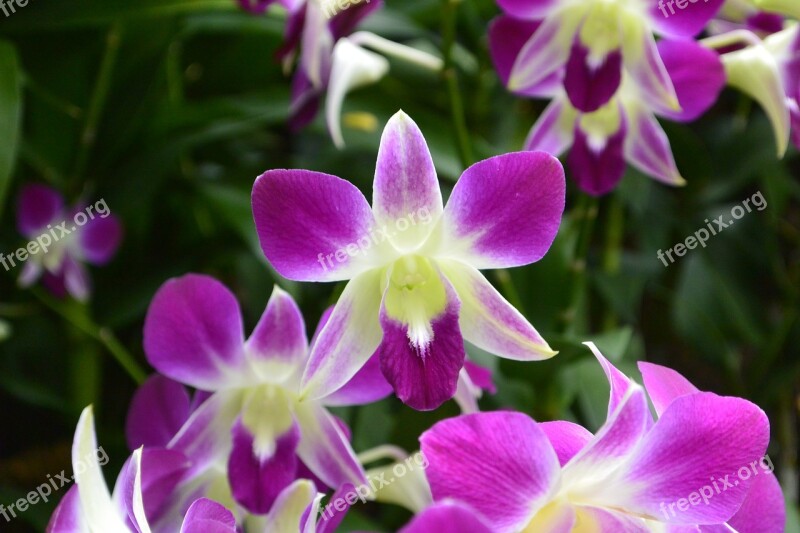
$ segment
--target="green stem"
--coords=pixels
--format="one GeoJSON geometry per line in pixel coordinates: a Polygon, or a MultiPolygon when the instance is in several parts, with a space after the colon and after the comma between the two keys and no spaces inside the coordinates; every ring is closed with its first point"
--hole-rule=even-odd
{"type": "Polygon", "coordinates": [[[118,340],[110,329],[96,324],[86,312],[77,313],[66,304],[53,298],[37,286],[29,290],[36,298],[49,308],[61,316],[74,326],[104,346],[137,384],[143,383],[146,378],[146,373],[127,350],[118,340]]]}
{"type": "MultiPolygon", "coordinates": [[[[622,244],[624,236],[624,220],[625,218],[624,207],[619,196],[615,194],[611,196],[608,214],[608,220],[606,221],[605,244],[603,259],[603,268],[606,274],[612,277],[618,275],[620,271],[622,259],[622,244]]],[[[610,330],[615,329],[618,324],[618,317],[610,308],[605,317],[604,330],[610,330]]]]}
{"type": "Polygon", "coordinates": [[[113,24],[107,35],[105,50],[86,113],[72,176],[73,180],[73,185],[77,185],[78,181],[85,173],[90,153],[96,141],[97,127],[110,91],[113,72],[117,61],[121,38],[120,24],[113,24]]]}
{"type": "Polygon", "coordinates": [[[475,162],[474,156],[467,127],[463,102],[459,87],[458,76],[453,61],[452,51],[455,43],[456,31],[456,16],[458,3],[462,0],[443,0],[442,37],[442,54],[444,62],[443,74],[447,87],[451,110],[451,115],[462,165],[466,168],[475,162]]]}
{"type": "Polygon", "coordinates": [[[598,211],[598,199],[587,195],[582,195],[577,206],[574,210],[574,215],[580,225],[579,233],[571,263],[568,267],[572,273],[572,293],[569,306],[563,313],[564,333],[572,333],[577,323],[577,314],[582,304],[587,288],[586,266],[593,232],[598,211]]]}

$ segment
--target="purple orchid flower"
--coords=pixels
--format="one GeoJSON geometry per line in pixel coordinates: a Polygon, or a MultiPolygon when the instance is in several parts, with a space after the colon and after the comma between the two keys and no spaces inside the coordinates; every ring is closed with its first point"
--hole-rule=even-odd
{"type": "Polygon", "coordinates": [[[556,234],[564,207],[565,184],[562,165],[549,154],[528,152],[507,154],[476,163],[462,174],[445,209],[430,152],[418,126],[401,111],[388,122],[381,141],[375,177],[372,209],[358,188],[335,176],[303,170],[270,170],[256,180],[253,191],[254,218],[264,254],[280,274],[290,279],[317,282],[350,280],[313,348],[303,380],[302,397],[323,397],[344,384],[377,353],[383,373],[403,402],[417,409],[433,409],[454,395],[465,359],[464,340],[499,356],[521,360],[539,360],[556,355],[532,326],[485,279],[478,269],[512,267],[536,262],[546,253],[556,234]]]}
{"type": "MultiPolygon", "coordinates": [[[[782,498],[774,493],[775,483],[755,479],[772,475],[759,468],[769,440],[769,421],[757,406],[745,400],[698,391],[675,372],[655,365],[641,364],[646,387],[659,418],[654,422],[643,388],[626,377],[589,344],[602,366],[611,385],[608,419],[595,435],[574,423],[562,421],[538,424],[524,414],[511,412],[479,413],[442,421],[421,436],[422,451],[431,463],[426,472],[435,501],[454,499],[472,508],[495,533],[578,531],[637,531],[666,530],[672,532],[721,531],[712,527],[736,520],[745,532],[747,520],[760,519],[742,506],[754,489],[772,505],[782,498]]],[[[760,508],[770,522],[781,520],[779,509],[760,508]]],[[[756,498],[748,504],[760,507],[756,498]]]]}
{"type": "MultiPolygon", "coordinates": [[[[681,111],[677,112],[665,109],[650,101],[629,76],[623,76],[622,84],[607,105],[591,113],[585,113],[574,107],[564,91],[558,93],[533,127],[524,146],[529,150],[543,150],[557,155],[569,150],[567,163],[579,187],[591,195],[602,195],[612,190],[624,175],[627,162],[660,182],[671,185],[683,185],[685,181],[677,168],[667,136],[655,116],[659,116],[682,122],[692,121],[704,113],[714,103],[725,84],[725,71],[718,55],[692,41],[661,40],[657,46],[657,54],[667,73],[680,103],[681,111]]],[[[511,31],[504,22],[493,26],[491,35],[499,35],[511,31]]],[[[500,61],[504,53],[495,47],[494,54],[499,69],[503,72],[505,67],[500,61]]],[[[503,41],[502,47],[519,45],[512,40],[503,41]]]]}
{"type": "MultiPolygon", "coordinates": [[[[86,407],[80,417],[72,448],[72,465],[75,483],[66,493],[51,517],[46,533],[151,533],[150,525],[145,517],[145,500],[151,509],[162,505],[176,484],[187,462],[178,452],[167,450],[147,450],[137,449],[126,463],[117,479],[113,494],[108,491],[98,453],[97,439],[94,429],[94,418],[91,407],[86,407]]],[[[236,533],[235,520],[232,514],[220,504],[204,498],[196,500],[189,508],[179,530],[182,533],[236,533]]]]}
{"type": "Polygon", "coordinates": [[[104,201],[88,206],[80,204],[68,209],[64,204],[63,197],[53,188],[39,184],[25,186],[20,193],[18,201],[17,226],[20,233],[30,241],[27,247],[28,257],[19,279],[20,286],[29,287],[41,278],[45,286],[59,298],[69,294],[79,301],[85,301],[90,297],[91,285],[89,275],[83,263],[100,266],[110,262],[122,239],[122,227],[116,216],[111,213],[104,201]]]}
{"type": "MultiPolygon", "coordinates": [[[[271,509],[284,489],[300,477],[312,476],[331,488],[366,483],[365,474],[348,441],[347,433],[325,407],[369,403],[390,394],[391,388],[381,376],[377,360],[365,366],[348,384],[318,400],[304,399],[299,396],[300,379],[310,353],[302,316],[291,296],[276,287],[262,317],[251,336],[245,341],[240,309],[234,295],[219,282],[207,276],[189,275],[167,282],[154,297],[145,320],[144,345],[148,360],[162,375],[205,392],[198,407],[192,408],[185,391],[177,384],[155,379],[137,399],[129,417],[129,441],[164,445],[164,438],[181,426],[165,446],[183,452],[192,460],[190,489],[230,486],[232,498],[250,513],[264,515],[271,509]],[[159,394],[175,402],[165,417],[152,410],[159,407],[159,394]],[[143,432],[145,418],[159,421],[143,432]]],[[[186,491],[184,503],[190,501],[191,491],[186,491]]]]}
{"type": "MultiPolygon", "coordinates": [[[[548,96],[556,83],[562,85],[573,108],[585,113],[596,111],[608,103],[619,88],[625,73],[643,96],[666,111],[678,112],[680,108],[678,96],[657,50],[653,33],[672,39],[687,39],[699,34],[723,4],[723,0],[710,0],[691,4],[688,9],[676,9],[673,0],[497,0],[505,14],[496,22],[504,26],[527,24],[532,30],[516,48],[506,47],[501,62],[508,67],[505,80],[511,92],[529,96],[548,96]]],[[[507,39],[508,36],[495,35],[495,39],[507,39]]],[[[512,39],[521,39],[521,34],[515,33],[512,39]]]]}

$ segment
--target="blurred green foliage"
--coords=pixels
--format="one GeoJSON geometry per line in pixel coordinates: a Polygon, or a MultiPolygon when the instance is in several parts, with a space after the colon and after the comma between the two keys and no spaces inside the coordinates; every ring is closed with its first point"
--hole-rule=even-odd
{"type": "MultiPolygon", "coordinates": [[[[255,176],[270,168],[308,168],[346,177],[369,195],[381,126],[400,107],[417,121],[429,141],[446,195],[462,170],[445,82],[437,76],[396,62],[385,80],[351,95],[345,105],[344,125],[359,123],[349,113],[373,114],[375,127],[345,128],[346,150],[334,150],[321,119],[297,135],[286,128],[290,84],[273,57],[282,39],[283,21],[279,16],[253,17],[239,11],[233,0],[36,0],[0,22],[0,251],[8,253],[24,244],[14,228],[14,196],[24,183],[45,182],[65,191],[70,198],[103,199],[124,222],[126,234],[121,252],[108,267],[94,270],[95,296],[88,311],[74,305],[56,306],[40,291],[20,291],[14,283],[20,272],[0,273],[0,401],[4,407],[0,443],[0,504],[11,502],[69,464],[68,450],[79,411],[86,403],[96,403],[99,437],[111,457],[110,473],[126,459],[122,424],[135,384],[90,331],[93,326],[115,332],[122,345],[145,367],[141,344],[142,321],[150,298],[165,279],[191,271],[213,274],[237,292],[250,327],[255,324],[276,282],[298,299],[311,329],[341,288],[330,284],[294,284],[278,277],[261,256],[252,220],[249,193],[255,176]],[[88,328],[75,327],[89,316],[95,322],[88,328]]],[[[625,371],[637,375],[635,360],[648,360],[676,368],[702,389],[749,398],[766,410],[772,422],[772,456],[789,497],[797,499],[798,408],[800,403],[800,168],[796,151],[777,162],[770,128],[761,111],[737,94],[727,91],[707,116],[691,126],[666,124],[687,187],[671,190],[631,170],[615,193],[596,201],[570,185],[564,224],[550,253],[536,265],[488,274],[561,354],[546,363],[525,364],[472,354],[495,370],[499,393],[481,400],[486,409],[514,407],[541,419],[566,418],[595,429],[604,421],[608,389],[603,373],[581,342],[592,340],[625,371]],[[769,207],[753,213],[666,269],[656,256],[756,192],[761,190],[769,207]]],[[[481,158],[518,149],[545,103],[519,100],[506,93],[494,72],[487,53],[486,25],[498,11],[492,0],[473,0],[459,4],[455,59],[473,151],[481,158]]],[[[434,413],[417,413],[391,399],[373,405],[339,411],[352,426],[357,451],[389,441],[413,451],[420,433],[437,420],[458,413],[452,401],[434,413]]],[[[366,23],[375,32],[431,51],[441,46],[442,4],[434,0],[387,0],[387,7],[366,23]]],[[[367,505],[350,512],[348,527],[390,530],[408,519],[405,510],[367,505]]],[[[2,531],[42,530],[54,505],[39,503],[10,524],[0,523],[2,531]]]]}

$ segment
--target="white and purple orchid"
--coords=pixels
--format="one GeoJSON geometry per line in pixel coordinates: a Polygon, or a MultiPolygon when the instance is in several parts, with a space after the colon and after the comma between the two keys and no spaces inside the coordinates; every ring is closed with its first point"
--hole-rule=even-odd
{"type": "MultiPolygon", "coordinates": [[[[691,9],[676,10],[672,1],[632,0],[497,0],[505,14],[495,22],[504,26],[527,25],[530,32],[516,49],[506,48],[502,61],[507,67],[506,82],[510,91],[527,96],[549,96],[561,83],[572,106],[585,113],[596,111],[608,103],[618,90],[625,72],[641,94],[660,109],[676,112],[681,110],[678,95],[658,52],[653,34],[670,39],[689,39],[700,33],[723,4],[723,0],[708,0],[691,4],[691,9]]],[[[519,39],[521,35],[518,31],[512,38],[519,39]]]]}
{"type": "Polygon", "coordinates": [[[674,371],[652,364],[640,363],[647,392],[659,417],[654,422],[644,389],[620,372],[589,343],[612,385],[607,421],[594,436],[582,427],[567,421],[537,423],[522,413],[502,412],[472,414],[440,422],[421,437],[422,451],[431,463],[426,471],[435,501],[456,500],[466,505],[495,533],[586,531],[666,531],[676,533],[724,531],[778,531],[785,519],[780,488],[770,472],[760,467],[769,439],[769,423],[762,409],[743,399],[701,392],[674,371]]]}
{"type": "Polygon", "coordinates": [[[36,253],[30,252],[19,279],[20,286],[29,287],[40,279],[50,292],[59,297],[70,295],[77,300],[84,301],[89,298],[91,291],[91,280],[83,263],[101,266],[109,262],[116,252],[122,237],[122,227],[117,217],[108,211],[86,214],[82,203],[67,209],[61,194],[49,186],[36,184],[25,186],[20,193],[17,205],[17,226],[20,233],[29,240],[28,250],[37,249],[36,253]],[[77,227],[76,217],[84,224],[77,227]]]}
{"type": "MultiPolygon", "coordinates": [[[[602,195],[612,190],[624,175],[627,162],[660,182],[671,185],[683,185],[685,181],[677,168],[668,138],[655,116],[686,122],[694,120],[714,104],[725,85],[725,71],[717,54],[689,40],[661,40],[652,52],[663,70],[671,91],[679,102],[679,111],[666,106],[626,71],[605,103],[589,112],[574,104],[575,97],[557,83],[550,88],[553,99],[531,130],[525,145],[527,150],[540,150],[559,155],[569,150],[567,163],[579,187],[591,195],[602,195]]],[[[501,77],[508,82],[515,66],[511,59],[517,56],[530,37],[544,30],[536,24],[501,16],[490,28],[490,40],[494,62],[501,77]]],[[[588,94],[597,94],[587,85],[588,94]]]]}
{"type": "Polygon", "coordinates": [[[129,416],[129,441],[135,446],[140,444],[161,445],[183,453],[192,460],[189,476],[193,481],[182,490],[188,495],[200,491],[224,503],[237,504],[251,514],[266,515],[284,489],[300,477],[319,479],[322,486],[337,488],[347,483],[357,485],[366,482],[364,471],[349,443],[346,430],[325,406],[369,403],[388,395],[392,390],[382,377],[376,361],[365,366],[347,385],[320,399],[300,399],[300,379],[310,353],[303,319],[292,297],[276,287],[259,322],[252,334],[245,341],[241,312],[233,294],[219,282],[207,276],[189,275],[167,282],[154,297],[145,320],[144,347],[149,361],[160,373],[180,383],[155,378],[136,398],[129,416]],[[199,405],[194,409],[181,382],[202,391],[199,405]],[[164,397],[170,400],[169,416],[157,414],[164,397]]]}
{"type": "Polygon", "coordinates": [[[279,273],[289,279],[320,282],[350,280],[312,349],[300,396],[319,399],[341,387],[377,353],[384,375],[402,401],[417,409],[433,409],[454,395],[465,360],[464,340],[499,356],[521,360],[540,360],[555,354],[528,321],[499,294],[478,270],[510,267],[534,263],[546,253],[558,230],[565,200],[564,173],[559,161],[547,154],[530,152],[512,153],[478,162],[463,173],[444,208],[434,165],[422,132],[402,111],[389,120],[382,137],[375,176],[372,209],[358,188],[335,176],[304,170],[270,170],[257,179],[253,191],[253,213],[263,252],[279,273]]]}

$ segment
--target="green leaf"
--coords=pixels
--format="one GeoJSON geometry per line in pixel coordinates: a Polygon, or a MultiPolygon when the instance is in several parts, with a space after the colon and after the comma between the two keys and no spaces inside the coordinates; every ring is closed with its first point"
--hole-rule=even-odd
{"type": "Polygon", "coordinates": [[[17,54],[13,45],[4,41],[0,41],[0,91],[0,217],[3,210],[18,150],[21,121],[22,97],[21,92],[21,73],[17,54]]]}
{"type": "Polygon", "coordinates": [[[0,342],[2,342],[10,337],[12,332],[11,327],[6,321],[0,319],[0,342]]]}

